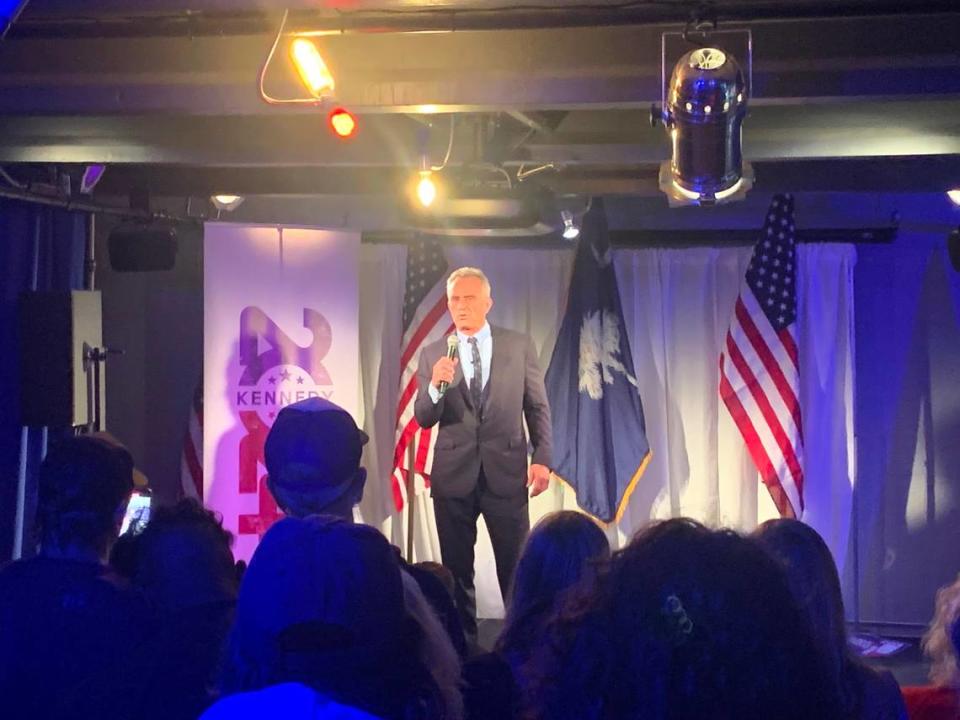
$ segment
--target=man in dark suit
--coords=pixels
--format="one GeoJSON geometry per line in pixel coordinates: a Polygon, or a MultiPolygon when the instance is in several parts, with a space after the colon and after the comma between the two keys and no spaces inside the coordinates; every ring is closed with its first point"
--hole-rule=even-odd
{"type": "Polygon", "coordinates": [[[454,271],[447,280],[448,307],[456,329],[458,358],[448,358],[446,338],[424,347],[419,360],[415,416],[422,428],[439,424],[431,474],[431,488],[443,564],[450,569],[456,582],[456,600],[468,637],[476,638],[476,608],[474,584],[474,550],[477,518],[482,513],[491,538],[500,588],[505,600],[519,553],[529,528],[528,497],[540,494],[549,484],[551,457],[551,420],[544,382],[532,341],[521,333],[487,324],[486,317],[493,304],[488,278],[478,269],[465,267],[454,271]],[[528,444],[522,423],[525,416],[533,449],[531,465],[527,465],[528,444]]]}

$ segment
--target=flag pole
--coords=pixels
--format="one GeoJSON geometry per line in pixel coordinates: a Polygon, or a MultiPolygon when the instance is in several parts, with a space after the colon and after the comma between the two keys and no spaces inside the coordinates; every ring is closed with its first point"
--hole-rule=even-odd
{"type": "Polygon", "coordinates": [[[407,524],[406,543],[406,559],[409,564],[414,562],[414,526],[415,503],[415,475],[416,469],[415,465],[416,455],[416,432],[411,437],[407,447],[407,465],[409,469],[406,475],[407,524]]]}

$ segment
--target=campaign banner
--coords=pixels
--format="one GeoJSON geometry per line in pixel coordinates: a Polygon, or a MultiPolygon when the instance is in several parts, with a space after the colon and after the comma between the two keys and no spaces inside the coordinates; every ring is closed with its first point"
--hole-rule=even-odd
{"type": "Polygon", "coordinates": [[[267,488],[263,452],[264,440],[280,408],[311,396],[325,397],[345,408],[359,421],[360,396],[359,353],[359,233],[273,226],[206,223],[204,241],[204,342],[203,469],[205,505],[223,515],[223,525],[235,535],[234,555],[248,560],[263,534],[281,515],[267,488]]]}

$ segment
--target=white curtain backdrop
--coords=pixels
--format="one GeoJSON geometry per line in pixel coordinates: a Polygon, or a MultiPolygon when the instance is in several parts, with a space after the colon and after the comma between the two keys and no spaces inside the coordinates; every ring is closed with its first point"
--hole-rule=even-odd
{"type": "MultiPolygon", "coordinates": [[[[615,252],[615,265],[653,457],[619,525],[607,530],[613,548],[620,547],[650,519],[689,516],[713,526],[730,526],[747,532],[776,512],[718,395],[718,355],[752,249],[738,248],[626,249],[615,252]]],[[[800,246],[799,251],[799,320],[801,391],[805,445],[805,520],[825,536],[843,577],[849,536],[853,475],[853,269],[857,255],[851,245],[800,246]]],[[[398,245],[363,245],[361,255],[360,346],[365,428],[372,438],[364,457],[369,479],[360,512],[365,521],[381,528],[391,541],[405,549],[407,516],[393,511],[389,481],[393,453],[406,247],[398,245]]],[[[531,334],[546,370],[561,321],[573,260],[572,249],[505,249],[456,245],[446,250],[450,268],[469,264],[483,268],[492,282],[494,304],[490,321],[531,334]]],[[[481,521],[476,562],[478,613],[481,617],[500,617],[503,612],[489,540],[481,521]]],[[[416,560],[440,560],[430,499],[423,493],[414,502],[414,548],[416,560]]],[[[550,511],[577,506],[571,492],[557,485],[531,502],[531,523],[550,511]]]]}

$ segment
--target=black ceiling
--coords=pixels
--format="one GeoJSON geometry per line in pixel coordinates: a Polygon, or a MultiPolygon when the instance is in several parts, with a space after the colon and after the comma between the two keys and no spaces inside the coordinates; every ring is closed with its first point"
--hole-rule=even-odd
{"type": "MultiPolygon", "coordinates": [[[[754,50],[754,87],[744,131],[745,156],[758,166],[758,181],[779,189],[841,189],[845,191],[925,191],[960,182],[960,13],[955,2],[751,0],[507,4],[483,0],[422,3],[355,0],[346,13],[335,3],[253,0],[32,0],[0,48],[0,164],[14,179],[95,162],[112,165],[99,192],[120,193],[136,184],[164,194],[202,194],[234,188],[263,195],[391,195],[398,179],[417,165],[420,138],[427,132],[430,155],[439,161],[450,138],[450,115],[457,117],[449,164],[458,169],[495,166],[514,178],[543,167],[531,180],[561,193],[656,194],[656,168],[669,152],[665,132],[649,125],[650,106],[659,101],[661,81],[660,40],[664,30],[677,36],[692,17],[718,20],[720,31],[751,30],[754,50]],[[287,31],[339,31],[320,40],[338,79],[338,100],[359,114],[361,131],[349,144],[332,139],[324,126],[327,106],[273,106],[262,101],[256,83],[285,7],[291,10],[287,31]]],[[[302,95],[287,61],[280,57],[265,76],[273,95],[302,95]]]]}

